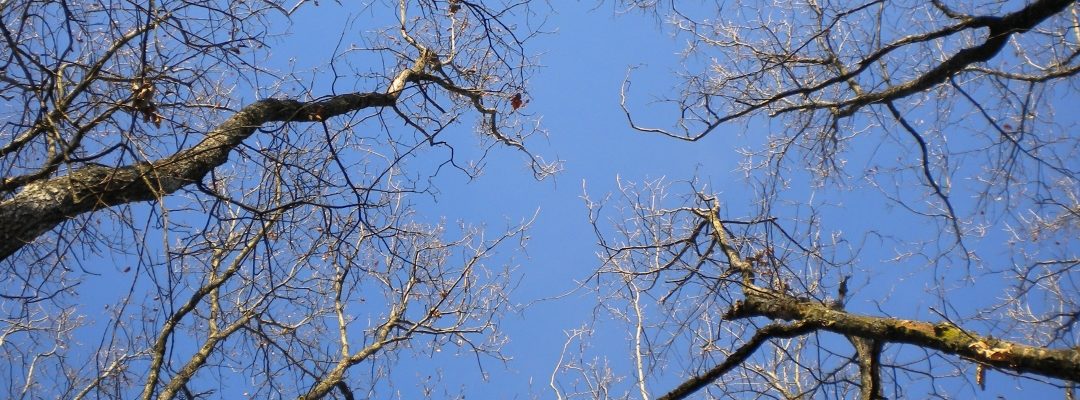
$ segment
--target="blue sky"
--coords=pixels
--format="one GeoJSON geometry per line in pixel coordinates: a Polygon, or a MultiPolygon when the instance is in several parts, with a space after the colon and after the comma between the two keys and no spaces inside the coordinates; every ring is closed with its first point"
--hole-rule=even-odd
{"type": "MultiPolygon", "coordinates": [[[[756,119],[727,125],[703,140],[691,143],[630,130],[619,104],[619,91],[629,68],[634,67],[630,104],[644,124],[663,125],[671,121],[673,109],[651,101],[655,96],[672,94],[685,43],[671,35],[658,17],[634,12],[618,13],[611,4],[559,1],[543,27],[550,32],[530,42],[527,51],[537,54],[540,66],[528,82],[528,106],[519,112],[539,117],[548,138],[535,138],[527,145],[546,158],[563,160],[565,169],[552,180],[534,182],[521,154],[498,146],[488,155],[483,175],[473,181],[457,171],[443,171],[437,180],[438,198],[417,198],[422,218],[461,220],[495,229],[537,216],[526,255],[505,253],[516,262],[519,281],[513,297],[521,307],[503,319],[502,328],[510,340],[504,350],[513,360],[505,365],[497,360],[441,354],[431,360],[403,358],[390,378],[405,399],[415,396],[408,382],[441,374],[448,395],[463,394],[468,398],[551,398],[548,381],[569,331],[590,322],[595,329],[588,355],[608,358],[618,373],[629,373],[630,335],[624,325],[608,323],[606,313],[595,311],[596,293],[587,289],[574,291],[578,282],[589,277],[599,264],[593,227],[587,222],[583,193],[597,200],[617,190],[617,179],[630,183],[661,179],[675,183],[674,192],[689,192],[690,188],[677,182],[695,179],[721,195],[731,216],[741,216],[754,198],[737,170],[738,148],[751,145],[772,130],[783,129],[779,122],[756,119]],[[487,374],[485,383],[476,364],[480,362],[487,374]]],[[[366,30],[374,9],[365,10],[358,16],[347,7],[324,1],[320,6],[303,8],[295,17],[288,34],[272,45],[272,64],[283,70],[323,67],[334,49],[328,46],[311,46],[344,29],[366,30]]],[[[932,300],[925,295],[934,272],[889,268],[875,273],[876,285],[865,276],[857,276],[853,284],[881,297],[858,299],[850,308],[860,311],[936,321],[932,300]]],[[[879,223],[898,211],[871,194],[827,196],[811,191],[796,170],[785,200],[817,204],[831,228],[856,233],[867,229],[903,236],[915,228],[879,223]]],[[[851,163],[869,168],[877,157],[887,158],[909,144],[883,142],[873,137],[861,139],[845,157],[851,163]]],[[[863,248],[859,258],[872,263],[896,256],[894,245],[867,237],[851,237],[852,244],[863,248]]],[[[678,366],[656,375],[649,386],[656,395],[679,383],[678,366]]],[[[468,125],[450,136],[459,152],[475,155],[474,135],[468,125]]],[[[961,307],[995,299],[979,297],[977,289],[961,307]]],[[[315,89],[327,84],[318,73],[310,76],[315,89]]],[[[1016,382],[1000,379],[1007,386],[1016,382]]]]}
{"type": "MultiPolygon", "coordinates": [[[[662,125],[672,121],[673,109],[651,102],[653,96],[672,93],[684,43],[667,32],[656,17],[633,12],[617,13],[609,3],[556,1],[544,27],[549,32],[530,42],[527,51],[538,56],[540,66],[528,81],[528,105],[518,112],[538,117],[548,136],[527,143],[534,153],[564,161],[564,171],[552,179],[535,182],[521,153],[497,146],[487,157],[483,175],[474,180],[455,170],[443,170],[436,180],[438,197],[414,197],[421,219],[456,221],[483,224],[493,231],[535,217],[526,254],[515,254],[509,247],[495,259],[514,260],[518,282],[512,297],[519,307],[503,318],[501,327],[510,340],[503,350],[512,360],[506,364],[494,359],[440,352],[432,360],[412,358],[406,350],[390,376],[401,398],[418,398],[418,384],[429,376],[441,376],[447,397],[463,393],[466,398],[554,398],[547,384],[570,330],[592,323],[596,330],[588,354],[609,358],[617,373],[629,373],[629,334],[623,325],[610,323],[607,313],[596,311],[596,293],[588,289],[576,290],[579,282],[590,277],[600,263],[595,235],[582,196],[599,199],[617,190],[617,182],[640,182],[661,179],[672,183],[675,194],[689,193],[691,186],[679,183],[694,179],[722,196],[731,217],[746,216],[755,196],[737,169],[740,158],[735,150],[761,141],[760,136],[783,126],[760,118],[724,126],[707,138],[693,143],[633,131],[619,106],[619,93],[628,69],[635,66],[630,103],[644,122],[662,125]],[[480,362],[488,375],[483,377],[476,364],[480,362]]],[[[325,65],[336,49],[332,44],[343,30],[342,44],[350,45],[349,30],[354,30],[359,40],[380,21],[376,8],[361,11],[326,0],[316,7],[312,2],[298,11],[287,33],[272,39],[268,68],[293,71],[316,90],[330,91],[325,65]]],[[[824,195],[811,190],[803,172],[794,171],[792,185],[783,198],[795,204],[787,213],[806,212],[797,205],[812,202],[820,207],[829,227],[842,232],[860,232],[871,229],[903,236],[919,230],[919,225],[881,224],[900,212],[871,193],[824,195]]],[[[873,283],[865,276],[857,276],[853,284],[866,292],[851,305],[852,310],[935,321],[931,300],[926,295],[936,271],[890,268],[876,271],[873,283]]],[[[859,139],[846,157],[854,169],[873,167],[875,157],[891,158],[911,143],[890,143],[872,137],[859,139]]],[[[894,244],[868,235],[845,238],[864,250],[858,257],[872,263],[895,256],[894,244]]],[[[463,125],[447,135],[464,159],[477,153],[472,126],[463,125]]],[[[680,382],[677,363],[648,383],[656,396],[680,382]]],[[[963,308],[993,300],[968,287],[957,289],[966,301],[956,303],[963,308]]],[[[975,245],[990,246],[1001,241],[1000,232],[975,245]]],[[[243,392],[244,383],[238,381],[221,395],[243,392]]],[[[340,79],[338,91],[357,89],[340,79]]],[[[253,93],[241,93],[245,101],[258,97],[253,93]]],[[[1004,388],[1016,382],[999,378],[1004,388]]],[[[971,396],[971,392],[958,392],[958,397],[971,396]]]]}
{"type": "MultiPolygon", "coordinates": [[[[596,294],[585,289],[557,299],[543,300],[575,290],[578,282],[589,277],[599,264],[595,237],[582,197],[585,191],[597,199],[616,190],[616,178],[629,182],[663,178],[673,182],[698,177],[718,186],[736,183],[736,155],[731,149],[740,139],[718,135],[694,144],[631,131],[619,106],[619,91],[629,67],[636,66],[632,90],[640,97],[633,99],[641,114],[664,122],[669,117],[651,103],[650,93],[660,93],[674,84],[672,73],[678,69],[681,44],[671,36],[659,32],[657,18],[633,12],[616,16],[611,6],[569,1],[553,5],[555,11],[544,26],[550,33],[530,42],[529,50],[539,55],[540,67],[528,83],[528,104],[521,112],[538,116],[549,137],[532,139],[527,145],[546,158],[563,159],[565,170],[552,179],[535,182],[522,155],[512,150],[498,147],[488,155],[483,176],[470,182],[462,172],[444,171],[437,180],[439,195],[428,217],[484,223],[495,229],[536,216],[526,255],[515,255],[520,280],[513,297],[524,307],[503,319],[503,327],[510,340],[505,352],[514,360],[505,366],[494,359],[481,360],[491,377],[483,383],[472,356],[414,364],[404,359],[395,376],[405,381],[432,373],[431,368],[440,364],[449,388],[465,387],[466,398],[553,398],[547,383],[567,337],[566,332],[591,322],[596,294]]],[[[333,49],[306,45],[321,33],[308,27],[308,23],[328,27],[320,32],[335,32],[349,17],[343,8],[329,2],[299,11],[287,37],[271,51],[277,60],[293,57],[318,67],[333,49]]],[[[594,350],[611,356],[613,362],[626,363],[628,336],[619,325],[597,333],[594,350]]],[[[453,134],[461,151],[474,147],[469,126],[453,134]]],[[[398,388],[408,394],[409,385],[398,383],[398,388]]]]}

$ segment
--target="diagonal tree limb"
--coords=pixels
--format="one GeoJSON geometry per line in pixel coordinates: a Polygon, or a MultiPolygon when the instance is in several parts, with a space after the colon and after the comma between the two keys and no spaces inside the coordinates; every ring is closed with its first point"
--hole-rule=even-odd
{"type": "MultiPolygon", "coordinates": [[[[699,141],[724,123],[751,115],[760,111],[768,111],[769,115],[816,110],[830,110],[836,118],[848,117],[866,106],[898,100],[928,90],[952,77],[978,64],[994,58],[1005,46],[1013,34],[1024,33],[1075,4],[1077,0],[1035,0],[1018,10],[1002,16],[972,16],[956,14],[948,15],[959,22],[934,31],[904,37],[887,44],[864,56],[843,73],[837,74],[812,85],[792,87],[754,101],[737,102],[739,107],[721,116],[708,109],[713,118],[700,131],[675,133],[663,129],[637,125],[631,116],[625,100],[629,87],[629,75],[624,81],[620,95],[620,104],[632,129],[644,132],[656,133],[686,141],[699,141]],[[853,80],[887,55],[912,44],[929,42],[954,35],[964,31],[985,28],[990,30],[981,43],[961,49],[936,65],[905,82],[887,86],[878,91],[858,93],[851,97],[826,101],[794,102],[769,111],[770,107],[783,105],[790,99],[825,91],[835,85],[853,80]]],[[[1051,74],[1044,79],[1059,75],[1051,74]]]]}
{"type": "Polygon", "coordinates": [[[756,332],[749,341],[734,351],[722,362],[703,374],[690,378],[671,391],[656,400],[673,400],[684,399],[710,384],[731,370],[741,365],[763,344],[768,340],[795,337],[811,332],[818,329],[812,325],[798,322],[790,325],[772,324],[764,327],[756,332]]]}
{"type": "Polygon", "coordinates": [[[741,365],[767,340],[795,337],[817,331],[829,331],[847,336],[855,348],[860,371],[860,398],[866,400],[883,399],[880,375],[880,353],[885,342],[906,343],[955,355],[989,366],[1061,379],[1070,382],[1080,382],[1080,350],[1049,349],[977,335],[946,322],[935,324],[918,321],[858,315],[846,312],[815,302],[802,300],[787,296],[751,292],[745,300],[736,303],[723,317],[730,320],[758,317],[797,321],[790,325],[773,323],[757,331],[749,341],[734,351],[721,363],[702,374],[690,378],[657,400],[685,399],[741,365]]]}
{"type": "Polygon", "coordinates": [[[723,317],[727,320],[745,319],[763,317],[779,320],[794,321],[790,326],[776,322],[758,330],[748,342],[730,354],[726,360],[703,374],[691,378],[659,399],[683,399],[712,383],[747,360],[765,341],[777,338],[789,338],[817,331],[828,331],[846,336],[855,348],[860,377],[860,398],[867,400],[881,399],[880,358],[882,347],[887,343],[904,343],[963,357],[981,365],[1061,379],[1070,382],[1080,382],[1080,349],[1050,349],[978,335],[947,322],[935,324],[919,321],[861,315],[847,312],[836,305],[798,298],[756,286],[753,281],[752,265],[740,255],[714,207],[710,209],[697,209],[692,211],[711,225],[713,240],[721,246],[733,270],[743,275],[742,285],[745,298],[733,304],[723,317]]]}
{"type": "Polygon", "coordinates": [[[208,133],[204,139],[194,146],[158,160],[117,167],[92,164],[76,169],[65,175],[26,184],[19,193],[0,202],[0,260],[5,259],[27,244],[66,220],[85,213],[122,204],[154,200],[200,181],[213,169],[226,163],[231,151],[265,124],[273,122],[315,122],[367,108],[388,107],[395,104],[406,84],[419,80],[421,72],[430,67],[433,57],[424,51],[412,67],[401,72],[394,78],[386,92],[353,93],[333,96],[319,101],[306,102],[284,99],[264,99],[244,107],[208,133]]]}
{"type": "Polygon", "coordinates": [[[933,68],[906,82],[881,91],[855,97],[840,104],[838,116],[847,116],[866,105],[885,102],[906,97],[927,90],[936,85],[941,83],[970,65],[987,61],[996,56],[1007,43],[1012,34],[1025,33],[1052,16],[1058,14],[1077,1],[1075,0],[1037,0],[1014,12],[1001,17],[980,16],[971,18],[965,21],[969,27],[984,27],[990,29],[986,40],[977,45],[962,49],[933,68]]]}
{"type": "Polygon", "coordinates": [[[933,324],[920,321],[861,315],[838,310],[819,303],[776,294],[762,294],[748,291],[746,299],[735,304],[725,315],[725,319],[740,319],[759,317],[802,322],[816,330],[824,330],[848,336],[871,338],[881,343],[905,343],[962,357],[991,367],[1076,382],[1080,382],[1080,349],[1051,349],[982,336],[962,329],[948,322],[933,324]]]}

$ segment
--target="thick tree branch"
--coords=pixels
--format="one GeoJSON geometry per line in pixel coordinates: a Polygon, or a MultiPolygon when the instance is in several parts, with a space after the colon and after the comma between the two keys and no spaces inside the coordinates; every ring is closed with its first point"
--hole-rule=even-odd
{"type": "Polygon", "coordinates": [[[411,68],[403,71],[394,78],[386,92],[355,93],[332,96],[323,100],[309,102],[281,99],[264,99],[244,107],[208,133],[204,139],[193,147],[159,160],[118,167],[93,164],[82,167],[64,175],[27,184],[17,195],[0,202],[0,260],[5,259],[28,243],[66,220],[87,212],[127,203],[155,200],[201,180],[213,169],[227,162],[230,152],[263,125],[272,122],[307,122],[318,121],[367,108],[392,106],[397,100],[406,83],[416,81],[420,73],[431,64],[431,56],[425,51],[411,68]]]}
{"type": "Polygon", "coordinates": [[[859,364],[863,399],[875,399],[881,396],[879,361],[881,347],[887,342],[911,344],[963,357],[983,365],[1072,381],[1080,381],[1080,350],[1054,350],[980,336],[948,323],[931,324],[926,322],[859,315],[846,312],[836,306],[797,298],[756,286],[753,282],[751,266],[737,251],[715,208],[694,210],[695,214],[709,222],[713,228],[713,240],[719,244],[727,255],[729,264],[742,273],[744,300],[735,303],[723,317],[728,320],[762,317],[797,322],[800,334],[785,329],[782,335],[776,332],[776,325],[771,325],[757,332],[749,342],[734,353],[724,362],[703,375],[690,379],[666,398],[682,398],[705,386],[742,362],[765,340],[775,337],[791,337],[817,330],[823,330],[845,335],[855,346],[859,364]]]}
{"type": "Polygon", "coordinates": [[[934,324],[918,321],[860,315],[837,310],[816,302],[800,300],[792,297],[749,292],[746,299],[735,304],[724,317],[728,319],[759,317],[798,321],[820,329],[844,335],[871,338],[880,342],[906,343],[955,355],[992,367],[1034,374],[1076,382],[1080,381],[1080,351],[1072,349],[1049,349],[977,335],[945,322],[934,324]]]}

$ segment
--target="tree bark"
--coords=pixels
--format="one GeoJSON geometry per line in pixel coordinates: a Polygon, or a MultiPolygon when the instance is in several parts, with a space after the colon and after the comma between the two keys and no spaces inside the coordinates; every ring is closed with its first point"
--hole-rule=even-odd
{"type": "Polygon", "coordinates": [[[859,315],[831,308],[819,303],[768,293],[751,293],[744,300],[736,303],[724,317],[728,319],[759,317],[797,321],[824,330],[848,336],[855,336],[873,340],[879,343],[906,343],[959,356],[990,367],[1011,370],[1021,373],[1029,373],[1076,382],[1080,380],[1080,351],[1072,349],[1048,349],[982,336],[962,329],[948,322],[933,324],[919,321],[859,315]]]}
{"type": "Polygon", "coordinates": [[[880,374],[880,356],[882,348],[880,341],[872,339],[854,336],[848,336],[848,339],[852,344],[856,351],[857,361],[859,365],[860,383],[860,399],[867,400],[879,400],[884,399],[881,383],[880,374]]]}

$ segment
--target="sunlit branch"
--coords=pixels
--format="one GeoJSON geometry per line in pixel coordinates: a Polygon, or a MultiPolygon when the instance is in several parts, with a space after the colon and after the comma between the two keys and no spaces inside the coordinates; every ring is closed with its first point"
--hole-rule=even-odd
{"type": "Polygon", "coordinates": [[[417,73],[428,67],[430,60],[421,56],[414,66],[399,73],[392,81],[386,92],[355,93],[331,96],[325,99],[309,102],[278,99],[264,99],[244,107],[208,133],[204,139],[193,147],[159,160],[118,167],[91,164],[61,176],[28,184],[16,195],[0,202],[0,260],[4,259],[37,237],[64,221],[84,213],[121,204],[155,200],[201,180],[213,169],[226,163],[231,152],[260,127],[270,122],[317,122],[366,108],[392,106],[397,100],[406,83],[417,80],[417,73]]]}
{"type": "MultiPolygon", "coordinates": [[[[759,99],[748,99],[734,94],[701,93],[704,100],[715,96],[730,97],[734,104],[732,113],[717,115],[708,102],[700,104],[681,103],[684,112],[696,107],[702,107],[711,117],[699,131],[674,132],[664,129],[641,126],[635,122],[626,103],[626,96],[629,86],[629,75],[624,82],[621,102],[631,127],[639,131],[656,133],[683,140],[696,141],[706,136],[722,124],[760,112],[767,112],[772,116],[793,112],[808,112],[816,110],[827,110],[837,119],[850,116],[865,106],[897,100],[928,90],[973,65],[990,60],[997,55],[1013,35],[1027,32],[1044,21],[1060,13],[1075,2],[1075,0],[1037,0],[1021,9],[1003,16],[958,16],[958,23],[930,32],[907,36],[887,44],[864,56],[845,72],[834,75],[811,85],[795,85],[759,99]],[[929,42],[969,30],[985,28],[989,31],[982,43],[958,51],[938,64],[903,83],[888,86],[878,91],[859,93],[845,99],[817,100],[809,95],[822,92],[835,85],[855,79],[889,54],[913,44],[929,42]]],[[[743,76],[728,77],[728,80],[753,80],[758,74],[748,74],[743,76]]],[[[762,68],[780,66],[783,62],[768,61],[762,68]]],[[[820,60],[827,65],[838,62],[835,58],[820,60]]],[[[848,15],[842,12],[837,18],[848,15]]]]}
{"type": "Polygon", "coordinates": [[[992,367],[1072,381],[1080,381],[1080,351],[1073,349],[1050,349],[986,337],[967,331],[948,322],[933,324],[919,321],[861,315],[846,312],[815,302],[801,300],[791,297],[751,293],[743,300],[733,305],[724,318],[729,320],[742,319],[761,316],[775,319],[800,321],[815,330],[822,330],[850,336],[874,338],[880,342],[910,344],[958,356],[992,367]]]}

